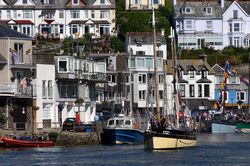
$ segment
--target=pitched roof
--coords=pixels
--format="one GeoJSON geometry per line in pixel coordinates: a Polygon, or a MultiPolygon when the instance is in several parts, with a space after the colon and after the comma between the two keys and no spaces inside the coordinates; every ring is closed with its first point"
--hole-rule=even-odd
{"type": "Polygon", "coordinates": [[[31,39],[31,38],[27,36],[12,29],[7,27],[0,24],[0,37],[4,37],[15,38],[22,38],[31,39]]]}

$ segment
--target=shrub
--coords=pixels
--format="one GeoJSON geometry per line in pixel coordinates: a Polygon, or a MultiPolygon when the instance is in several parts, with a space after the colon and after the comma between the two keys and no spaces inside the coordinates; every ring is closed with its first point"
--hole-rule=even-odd
{"type": "Polygon", "coordinates": [[[54,141],[52,142],[56,142],[59,134],[56,132],[49,132],[48,134],[49,140],[54,141]]]}

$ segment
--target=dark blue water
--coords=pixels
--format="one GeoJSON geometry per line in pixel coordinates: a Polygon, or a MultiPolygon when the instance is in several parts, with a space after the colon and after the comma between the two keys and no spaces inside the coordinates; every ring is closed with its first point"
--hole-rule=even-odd
{"type": "Polygon", "coordinates": [[[131,166],[136,165],[160,165],[173,166],[188,165],[192,166],[196,165],[217,166],[223,165],[238,166],[250,166],[250,134],[241,134],[231,133],[229,134],[202,134],[198,135],[198,144],[196,148],[163,151],[145,151],[143,145],[130,145],[112,146],[94,145],[88,146],[66,147],[39,148],[19,149],[10,148],[6,149],[0,148],[0,165],[66,165],[106,165],[110,166],[121,165],[127,165],[131,166]]]}

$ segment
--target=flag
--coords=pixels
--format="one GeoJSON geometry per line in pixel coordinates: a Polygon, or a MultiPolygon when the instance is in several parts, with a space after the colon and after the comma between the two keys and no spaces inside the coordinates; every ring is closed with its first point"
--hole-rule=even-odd
{"type": "Polygon", "coordinates": [[[248,88],[249,86],[249,81],[244,78],[245,77],[240,76],[240,82],[244,83],[248,88]]]}
{"type": "Polygon", "coordinates": [[[225,66],[224,75],[225,78],[229,78],[230,74],[231,74],[230,71],[230,66],[228,61],[227,61],[225,66]]]}
{"type": "Polygon", "coordinates": [[[226,84],[224,80],[223,80],[221,84],[221,88],[220,86],[221,90],[224,90],[224,88],[226,84]]]}
{"type": "Polygon", "coordinates": [[[238,73],[236,68],[233,66],[231,68],[232,73],[236,75],[238,74],[236,73],[238,73]]]}
{"type": "Polygon", "coordinates": [[[221,107],[221,106],[219,102],[217,101],[216,101],[213,106],[213,107],[217,112],[221,107]]]}
{"type": "Polygon", "coordinates": [[[226,91],[228,91],[229,90],[227,86],[228,85],[224,85],[224,86],[223,90],[226,91]]]}

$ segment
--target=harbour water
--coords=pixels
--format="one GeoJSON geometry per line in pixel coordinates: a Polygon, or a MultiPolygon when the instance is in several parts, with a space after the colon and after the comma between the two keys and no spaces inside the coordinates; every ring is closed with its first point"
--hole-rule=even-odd
{"type": "Polygon", "coordinates": [[[188,165],[192,166],[197,165],[213,166],[214,165],[218,166],[223,165],[242,166],[246,166],[250,165],[250,134],[229,133],[225,134],[201,134],[197,135],[198,139],[198,144],[196,148],[161,151],[145,151],[143,145],[119,145],[113,146],[95,145],[68,147],[35,148],[7,148],[9,149],[1,148],[0,151],[0,165],[50,165],[106,165],[110,166],[123,165],[135,166],[140,165],[156,165],[177,166],[188,165]]]}

